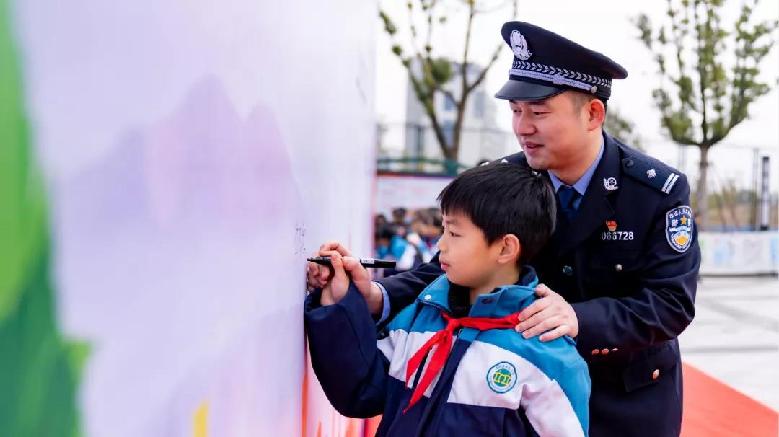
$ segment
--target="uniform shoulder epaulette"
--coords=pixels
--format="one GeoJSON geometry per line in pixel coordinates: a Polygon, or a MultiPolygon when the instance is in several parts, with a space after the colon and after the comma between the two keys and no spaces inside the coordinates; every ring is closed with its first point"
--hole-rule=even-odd
{"type": "Polygon", "coordinates": [[[681,175],[679,171],[662,162],[639,151],[623,145],[620,146],[623,156],[621,162],[622,168],[624,173],[640,182],[652,187],[665,194],[671,193],[681,175]]]}

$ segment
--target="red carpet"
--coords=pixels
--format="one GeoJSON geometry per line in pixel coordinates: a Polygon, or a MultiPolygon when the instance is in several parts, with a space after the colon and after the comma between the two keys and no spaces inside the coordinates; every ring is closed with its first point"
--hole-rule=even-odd
{"type": "Polygon", "coordinates": [[[684,380],[684,408],[682,430],[682,437],[776,437],[779,433],[779,414],[774,410],[758,402],[725,384],[705,374],[692,366],[685,364],[683,368],[684,380]]]}

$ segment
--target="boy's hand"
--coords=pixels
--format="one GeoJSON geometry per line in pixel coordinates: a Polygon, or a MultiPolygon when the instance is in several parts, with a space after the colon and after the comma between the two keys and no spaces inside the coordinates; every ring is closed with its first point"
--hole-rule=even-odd
{"type": "MultiPolygon", "coordinates": [[[[307,271],[307,289],[310,291],[316,288],[324,288],[327,283],[332,279],[333,270],[327,266],[317,264],[312,262],[308,262],[307,271]]],[[[318,251],[311,255],[314,256],[328,256],[332,251],[336,251],[343,256],[350,257],[351,255],[350,251],[339,243],[334,241],[332,241],[321,245],[318,251]]]]}
{"type": "MultiPolygon", "coordinates": [[[[351,276],[356,286],[365,299],[372,314],[381,314],[383,307],[383,296],[381,290],[371,280],[370,274],[365,268],[360,265],[358,260],[354,259],[357,266],[361,272],[357,273],[353,272],[352,263],[348,260],[344,266],[345,272],[352,272],[351,276]]],[[[319,265],[315,263],[309,262],[307,268],[307,289],[311,290],[315,288],[324,288],[333,278],[333,271],[330,267],[319,265]]],[[[332,241],[320,246],[320,250],[312,256],[330,256],[334,251],[343,257],[347,258],[351,258],[351,252],[338,242],[332,241]]],[[[324,295],[321,305],[325,305],[324,295]]]]}
{"type": "Polygon", "coordinates": [[[323,288],[320,302],[322,306],[327,306],[338,302],[344,297],[348,289],[350,280],[344,268],[344,259],[337,251],[327,251],[327,253],[319,256],[330,256],[332,268],[332,274],[323,288]]]}
{"type": "Polygon", "coordinates": [[[333,273],[331,278],[323,289],[321,300],[321,305],[326,306],[336,303],[344,297],[349,287],[350,279],[358,289],[371,289],[371,275],[360,263],[358,259],[351,257],[343,257],[338,251],[327,251],[320,256],[329,256],[332,264],[333,273]]]}

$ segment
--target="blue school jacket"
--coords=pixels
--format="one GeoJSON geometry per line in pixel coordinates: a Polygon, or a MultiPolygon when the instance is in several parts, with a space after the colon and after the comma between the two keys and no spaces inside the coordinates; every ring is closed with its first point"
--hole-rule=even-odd
{"type": "MultiPolygon", "coordinates": [[[[384,414],[376,436],[518,436],[531,435],[568,437],[587,435],[590,381],[586,364],[577,352],[573,340],[565,336],[543,344],[537,337],[526,339],[512,329],[477,330],[465,327],[458,331],[447,362],[422,399],[404,414],[406,406],[425,366],[421,366],[406,385],[405,378],[408,360],[431,337],[447,325],[441,311],[449,312],[450,282],[442,275],[422,292],[413,304],[404,309],[391,321],[378,340],[375,323],[362,296],[353,285],[337,304],[323,307],[319,303],[320,291],[308,295],[305,307],[305,324],[313,368],[326,395],[336,410],[347,417],[368,417],[384,414]]],[[[527,266],[520,285],[505,286],[480,296],[470,309],[469,317],[502,317],[521,310],[535,300],[534,289],[538,282],[534,271],[527,266]]]]}

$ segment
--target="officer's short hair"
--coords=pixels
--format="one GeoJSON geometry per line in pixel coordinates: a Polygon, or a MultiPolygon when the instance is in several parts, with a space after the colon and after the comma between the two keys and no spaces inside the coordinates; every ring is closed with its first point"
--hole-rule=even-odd
{"type": "Polygon", "coordinates": [[[446,186],[438,196],[443,214],[460,213],[466,215],[484,234],[487,243],[491,244],[508,234],[513,234],[519,239],[521,246],[521,254],[518,263],[529,263],[547,242],[554,230],[556,214],[556,201],[554,192],[549,181],[533,170],[526,164],[496,162],[466,170],[446,186]]]}
{"type": "Polygon", "coordinates": [[[603,103],[604,107],[604,112],[607,112],[607,100],[598,97],[591,94],[573,90],[570,90],[568,94],[573,101],[576,108],[579,109],[584,105],[588,103],[592,100],[599,100],[603,103]]]}

